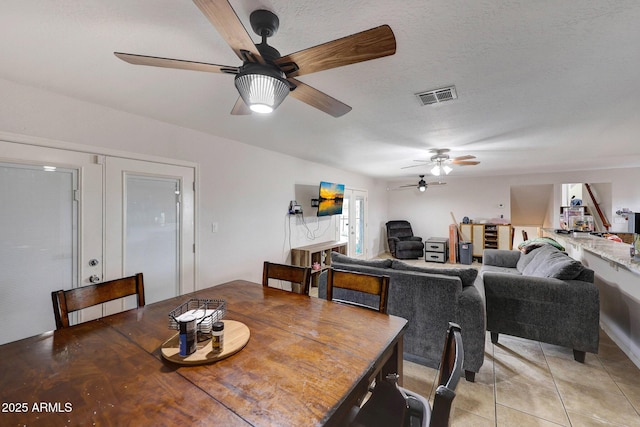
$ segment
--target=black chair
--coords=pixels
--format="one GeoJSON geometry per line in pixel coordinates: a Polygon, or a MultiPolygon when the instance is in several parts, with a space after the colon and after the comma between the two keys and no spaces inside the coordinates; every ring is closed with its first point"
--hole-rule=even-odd
{"type": "Polygon", "coordinates": [[[414,236],[411,225],[408,221],[402,220],[394,220],[386,223],[388,245],[392,256],[399,259],[416,259],[424,256],[424,244],[421,237],[414,236]]]}
{"type": "Polygon", "coordinates": [[[142,308],[145,304],[143,273],[139,273],[133,276],[117,279],[105,282],[76,288],[64,291],[64,290],[55,291],[51,292],[55,320],[57,329],[65,328],[70,326],[69,313],[130,295],[137,295],[137,306],[142,308]]]}
{"type": "Polygon", "coordinates": [[[441,361],[437,387],[432,408],[426,398],[418,394],[397,386],[397,376],[391,376],[376,385],[369,399],[357,412],[351,424],[352,427],[403,427],[407,426],[416,427],[443,427],[448,426],[456,387],[461,377],[464,354],[460,326],[450,321],[441,361]]]}
{"type": "Polygon", "coordinates": [[[263,286],[268,287],[270,279],[281,280],[291,282],[291,291],[300,294],[309,295],[311,275],[311,269],[308,267],[272,263],[265,260],[263,268],[263,278],[262,282],[263,286]]]}

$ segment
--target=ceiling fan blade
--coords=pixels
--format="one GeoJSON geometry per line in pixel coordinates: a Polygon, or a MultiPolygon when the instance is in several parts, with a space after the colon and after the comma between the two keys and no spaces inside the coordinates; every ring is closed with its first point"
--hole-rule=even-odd
{"type": "Polygon", "coordinates": [[[236,67],[197,62],[149,56],[140,55],[118,52],[114,52],[114,55],[120,59],[131,64],[137,65],[141,65],[198,71],[217,73],[237,74],[240,68],[236,67]]]}
{"type": "Polygon", "coordinates": [[[337,118],[351,111],[352,107],[349,106],[322,92],[293,78],[289,78],[288,80],[297,86],[289,95],[305,103],[337,118]]]}
{"type": "Polygon", "coordinates": [[[242,97],[239,96],[231,112],[232,115],[248,115],[252,114],[252,112],[248,106],[245,103],[242,98],[242,97]]]}
{"type": "Polygon", "coordinates": [[[396,43],[394,33],[388,25],[383,25],[378,27],[338,39],[329,42],[278,58],[274,62],[279,65],[285,65],[292,62],[296,63],[299,69],[289,74],[288,77],[293,77],[365,61],[391,55],[396,52],[396,43]]]}
{"type": "Polygon", "coordinates": [[[446,185],[446,182],[438,181],[433,181],[435,182],[430,182],[426,184],[430,186],[435,185],[446,185]]]}
{"type": "Polygon", "coordinates": [[[250,52],[257,61],[264,64],[265,62],[247,31],[242,24],[234,10],[227,0],[193,0],[196,5],[221,35],[240,59],[244,61],[252,59],[243,54],[243,51],[250,52]]]}
{"type": "Polygon", "coordinates": [[[468,160],[476,158],[475,156],[471,155],[463,155],[465,156],[461,156],[450,159],[454,161],[464,160],[468,160]]]}
{"type": "Polygon", "coordinates": [[[476,165],[480,163],[479,161],[453,161],[450,163],[463,166],[468,165],[476,165]]]}
{"type": "Polygon", "coordinates": [[[425,166],[425,164],[423,163],[419,164],[418,164],[402,167],[400,168],[403,169],[418,167],[425,166]]]}

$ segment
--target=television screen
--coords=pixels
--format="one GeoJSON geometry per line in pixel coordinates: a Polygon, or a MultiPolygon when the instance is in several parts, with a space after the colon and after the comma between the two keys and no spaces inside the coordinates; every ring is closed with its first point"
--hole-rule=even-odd
{"type": "Polygon", "coordinates": [[[319,192],[319,203],[317,215],[320,216],[327,216],[341,214],[342,210],[344,194],[344,184],[338,184],[326,182],[321,182],[319,192]]]}

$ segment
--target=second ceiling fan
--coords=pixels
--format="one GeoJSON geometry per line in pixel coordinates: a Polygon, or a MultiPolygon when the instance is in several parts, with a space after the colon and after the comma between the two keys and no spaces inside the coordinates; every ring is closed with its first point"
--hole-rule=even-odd
{"type": "Polygon", "coordinates": [[[242,61],[242,66],[230,66],[117,52],[113,52],[117,57],[131,64],[229,74],[235,75],[235,85],[240,95],[231,112],[234,116],[253,112],[267,113],[276,109],[289,93],[295,98],[334,117],[339,117],[350,111],[351,107],[332,97],[296,79],[298,76],[392,55],[397,51],[394,33],[388,25],[383,25],[290,54],[282,56],[276,49],[267,44],[267,38],[275,34],[279,26],[279,19],[273,12],[265,10],[256,10],[250,14],[251,27],[261,39],[261,43],[255,44],[227,0],[193,0],[198,7],[242,61]]]}
{"type": "Polygon", "coordinates": [[[462,166],[471,165],[476,165],[481,162],[474,160],[476,156],[468,155],[452,158],[447,154],[451,149],[431,149],[429,152],[434,153],[429,160],[413,160],[420,163],[418,164],[402,167],[402,169],[417,167],[428,165],[434,165],[430,171],[432,175],[438,176],[442,174],[448,175],[452,170],[451,165],[458,165],[462,166]]]}
{"type": "Polygon", "coordinates": [[[415,184],[411,184],[399,186],[397,189],[416,188],[421,192],[425,192],[428,186],[439,185],[446,185],[446,182],[438,181],[431,182],[427,183],[424,179],[425,175],[419,175],[420,180],[418,181],[417,185],[415,184]]]}

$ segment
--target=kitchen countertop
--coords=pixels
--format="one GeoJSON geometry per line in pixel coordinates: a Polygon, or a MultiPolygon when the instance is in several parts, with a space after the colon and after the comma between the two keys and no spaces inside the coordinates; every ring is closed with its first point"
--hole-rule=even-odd
{"type": "Polygon", "coordinates": [[[591,235],[588,233],[578,233],[578,237],[573,237],[572,233],[569,234],[557,233],[552,229],[543,229],[544,237],[550,237],[558,241],[565,246],[570,244],[581,248],[586,251],[590,252],[599,256],[606,260],[614,262],[622,266],[635,273],[640,275],[640,260],[638,257],[634,258],[630,258],[630,245],[623,243],[613,241],[600,237],[591,235]]]}

